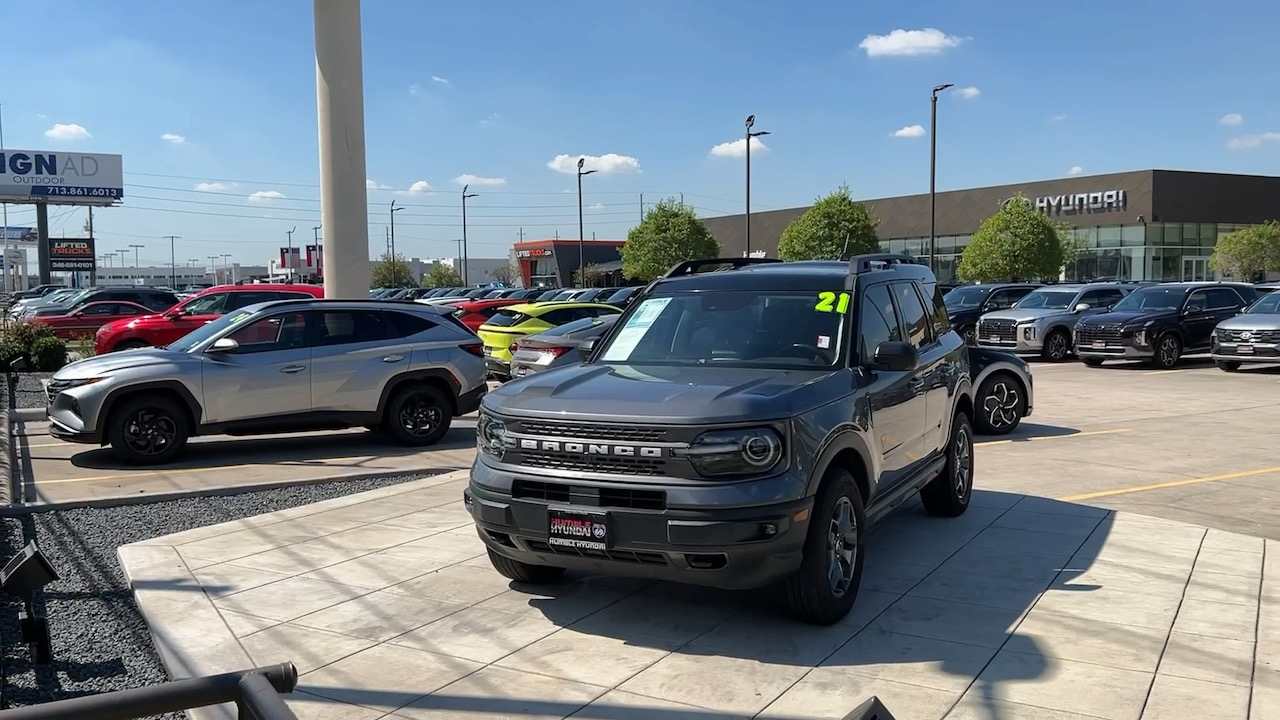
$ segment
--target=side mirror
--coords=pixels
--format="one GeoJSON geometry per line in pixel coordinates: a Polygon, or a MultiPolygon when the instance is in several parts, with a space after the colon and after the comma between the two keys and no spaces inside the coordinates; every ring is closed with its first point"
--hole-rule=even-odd
{"type": "Polygon", "coordinates": [[[1203,312],[1203,308],[1198,305],[1188,305],[1184,314],[1191,315],[1197,314],[1203,312]]]}
{"type": "Polygon", "coordinates": [[[206,351],[208,353],[214,353],[218,354],[233,353],[239,348],[239,343],[233,339],[226,336],[215,341],[206,351]]]}
{"type": "Polygon", "coordinates": [[[590,357],[595,347],[596,339],[593,338],[585,341],[579,345],[579,354],[582,362],[586,362],[590,357]]]}
{"type": "Polygon", "coordinates": [[[1074,313],[1082,313],[1092,309],[1092,306],[1088,303],[1081,302],[1077,304],[1074,308],[1074,313]]]}
{"type": "Polygon", "coordinates": [[[879,344],[874,351],[873,363],[876,367],[890,371],[903,372],[915,370],[918,366],[919,360],[918,350],[911,343],[899,341],[886,341],[879,344]]]}

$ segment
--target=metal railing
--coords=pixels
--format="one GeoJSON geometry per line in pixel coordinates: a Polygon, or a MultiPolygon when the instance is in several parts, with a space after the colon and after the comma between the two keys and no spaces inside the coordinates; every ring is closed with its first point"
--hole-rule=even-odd
{"type": "Polygon", "coordinates": [[[132,720],[151,716],[232,702],[236,703],[239,720],[297,720],[296,716],[286,705],[280,694],[292,692],[297,685],[298,673],[292,662],[255,669],[169,682],[158,685],[93,695],[0,711],[0,720],[132,720]]]}

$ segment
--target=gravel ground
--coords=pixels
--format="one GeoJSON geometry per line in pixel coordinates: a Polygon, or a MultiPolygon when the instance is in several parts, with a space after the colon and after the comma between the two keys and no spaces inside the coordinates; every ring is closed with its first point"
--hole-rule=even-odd
{"type": "MultiPolygon", "coordinates": [[[[16,391],[16,408],[45,408],[48,403],[41,381],[52,377],[53,373],[37,372],[19,374],[16,391]]],[[[3,382],[0,378],[0,387],[3,387],[3,382]]]]}
{"type": "MultiPolygon", "coordinates": [[[[37,607],[49,621],[54,661],[44,668],[31,665],[26,647],[21,644],[16,612],[21,604],[14,602],[0,609],[0,642],[3,652],[3,685],[0,708],[14,707],[160,683],[168,678],[151,643],[149,633],[129,590],[115,553],[121,545],[211,524],[257,515],[417,479],[424,476],[413,475],[292,487],[220,497],[193,498],[149,504],[36,513],[24,518],[0,518],[0,561],[5,561],[33,538],[62,578],[46,588],[37,607]]],[[[185,715],[176,713],[160,717],[182,720],[185,715]]]]}

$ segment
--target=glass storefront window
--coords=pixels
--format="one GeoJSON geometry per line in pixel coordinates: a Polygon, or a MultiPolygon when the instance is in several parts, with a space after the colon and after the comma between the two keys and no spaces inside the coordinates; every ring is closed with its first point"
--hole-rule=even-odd
{"type": "Polygon", "coordinates": [[[1081,251],[1092,251],[1098,247],[1098,228],[1094,227],[1084,227],[1075,229],[1075,237],[1077,244],[1081,251]]]}
{"type": "Polygon", "coordinates": [[[1199,246],[1200,234],[1200,225],[1196,223],[1184,223],[1182,227],[1182,238],[1183,242],[1181,244],[1185,247],[1194,247],[1199,246]]]}
{"type": "Polygon", "coordinates": [[[1164,233],[1161,245],[1175,247],[1183,246],[1182,224],[1178,223],[1166,223],[1164,226],[1164,233]]]}
{"type": "Polygon", "coordinates": [[[1121,244],[1126,247],[1140,247],[1146,245],[1146,237],[1145,226],[1139,225],[1128,225],[1121,228],[1122,242],[1121,244]]]}
{"type": "Polygon", "coordinates": [[[1098,247],[1103,248],[1118,248],[1121,244],[1121,240],[1122,232],[1120,227],[1102,227],[1097,229],[1098,237],[1098,247]]]}

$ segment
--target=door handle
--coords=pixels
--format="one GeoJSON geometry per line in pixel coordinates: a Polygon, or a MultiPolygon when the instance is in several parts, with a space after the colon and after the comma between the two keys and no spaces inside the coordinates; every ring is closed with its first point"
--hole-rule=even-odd
{"type": "Polygon", "coordinates": [[[381,358],[382,362],[387,363],[395,363],[400,361],[404,359],[402,355],[392,354],[381,358]]]}
{"type": "Polygon", "coordinates": [[[286,366],[280,369],[280,372],[288,374],[295,374],[302,371],[306,369],[306,366],[300,365],[289,365],[291,366],[286,366]]]}

